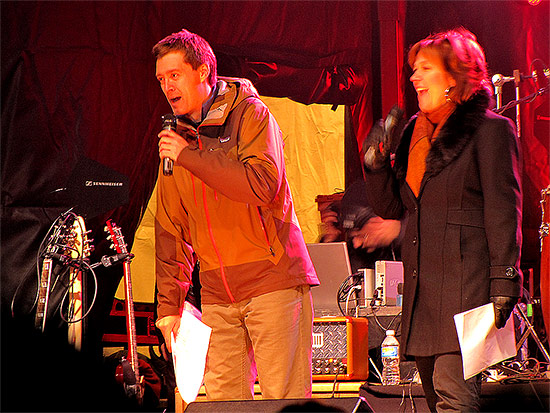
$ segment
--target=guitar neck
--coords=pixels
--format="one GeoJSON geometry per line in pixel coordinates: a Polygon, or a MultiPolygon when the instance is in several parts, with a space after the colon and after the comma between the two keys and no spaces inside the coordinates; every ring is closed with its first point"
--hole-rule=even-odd
{"type": "MultiPolygon", "coordinates": [[[[139,373],[139,369],[137,347],[134,308],[132,289],[132,284],[130,268],[130,258],[126,258],[123,263],[125,292],[126,314],[126,320],[128,340],[128,359],[135,376],[135,384],[131,384],[125,385],[127,391],[137,398],[140,403],[143,401],[143,379],[139,373]]],[[[108,238],[113,242],[112,247],[120,254],[126,254],[129,256],[124,238],[120,229],[112,220],[108,220],[106,230],[109,234],[108,238]]]]}
{"type": "Polygon", "coordinates": [[[138,360],[137,345],[135,321],[134,308],[130,267],[130,262],[126,261],[123,263],[124,269],[124,274],[126,311],[127,315],[126,320],[128,335],[128,357],[135,373],[136,378],[139,382],[140,377],[139,373],[138,360]]]}
{"type": "Polygon", "coordinates": [[[49,296],[50,283],[52,271],[52,266],[53,262],[51,258],[45,258],[43,261],[38,293],[38,299],[35,318],[35,327],[43,332],[44,331],[48,306],[49,296]]]}

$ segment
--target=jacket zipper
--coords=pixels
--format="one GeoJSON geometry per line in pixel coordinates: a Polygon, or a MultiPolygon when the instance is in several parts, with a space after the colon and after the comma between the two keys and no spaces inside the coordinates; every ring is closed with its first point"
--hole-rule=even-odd
{"type": "MultiPolygon", "coordinates": [[[[207,223],[209,235],[211,241],[220,266],[220,274],[225,290],[229,297],[232,303],[235,303],[236,301],[233,295],[230,290],[227,280],[224,267],[222,258],[216,243],[214,237],[209,214],[206,196],[206,187],[205,183],[201,181],[202,186],[203,202],[205,216],[207,223]]],[[[198,141],[199,149],[203,149],[202,141],[200,140],[199,133],[197,128],[196,136],[198,141]]]]}
{"type": "Polygon", "coordinates": [[[269,241],[269,240],[265,225],[265,222],[262,215],[261,214],[260,208],[258,205],[257,210],[261,226],[265,237],[266,243],[269,248],[270,255],[271,254],[274,258],[275,254],[275,253],[271,244],[269,241]]]}

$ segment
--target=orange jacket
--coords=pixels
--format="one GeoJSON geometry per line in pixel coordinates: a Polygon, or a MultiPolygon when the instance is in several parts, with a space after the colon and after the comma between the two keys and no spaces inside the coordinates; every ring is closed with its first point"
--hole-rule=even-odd
{"type": "Polygon", "coordinates": [[[173,175],[166,177],[160,171],[158,179],[158,207],[155,226],[156,248],[156,272],[158,291],[158,317],[179,314],[189,287],[194,260],[193,250],[199,258],[202,304],[236,302],[266,293],[303,284],[318,285],[318,281],[295,214],[290,190],[286,177],[281,132],[275,120],[248,80],[219,78],[216,96],[206,117],[197,128],[178,120],[178,130],[185,130],[190,144],[181,153],[174,165],[173,175]]]}

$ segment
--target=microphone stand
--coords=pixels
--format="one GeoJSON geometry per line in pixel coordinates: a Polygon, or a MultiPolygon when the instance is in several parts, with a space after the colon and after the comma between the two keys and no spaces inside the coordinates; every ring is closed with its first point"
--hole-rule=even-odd
{"type": "Polygon", "coordinates": [[[534,101],[537,96],[541,96],[549,91],[549,87],[548,85],[539,89],[535,92],[520,99],[520,92],[519,85],[522,80],[534,77],[532,76],[523,76],[518,70],[514,70],[513,75],[514,73],[513,80],[514,79],[516,99],[507,103],[505,106],[502,106],[502,84],[495,85],[496,106],[495,113],[500,114],[514,106],[516,107],[516,129],[518,138],[521,138],[521,117],[520,104],[534,101]]]}
{"type": "MultiPolygon", "coordinates": [[[[515,69],[513,73],[515,88],[516,101],[520,101],[520,94],[519,85],[522,79],[522,75],[520,74],[519,70],[515,69]]],[[[521,138],[521,119],[520,106],[518,103],[516,106],[516,129],[518,138],[521,138]]]]}
{"type": "Polygon", "coordinates": [[[500,114],[514,106],[524,103],[529,101],[529,103],[531,102],[538,96],[544,95],[544,94],[549,92],[550,87],[548,86],[544,86],[546,87],[541,88],[535,92],[520,99],[511,101],[506,104],[505,106],[498,108],[494,110],[495,113],[500,114]]]}

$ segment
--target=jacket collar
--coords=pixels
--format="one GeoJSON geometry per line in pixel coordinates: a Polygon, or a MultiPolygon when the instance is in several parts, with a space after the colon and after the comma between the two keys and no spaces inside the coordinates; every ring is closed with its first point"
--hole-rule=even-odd
{"type": "Polygon", "coordinates": [[[252,84],[248,79],[240,78],[219,77],[218,82],[216,87],[217,93],[211,106],[210,109],[202,121],[201,126],[219,126],[224,124],[230,112],[240,103],[247,98],[253,96],[258,98],[258,93],[252,84]]]}
{"type": "MultiPolygon", "coordinates": [[[[428,177],[436,175],[444,168],[460,155],[465,146],[470,142],[473,135],[485,118],[485,114],[490,102],[490,96],[485,92],[479,92],[466,102],[457,106],[453,114],[447,119],[438,136],[433,142],[426,159],[426,169],[423,180],[424,182],[428,177]]],[[[415,115],[410,121],[406,127],[403,134],[402,140],[396,152],[395,170],[398,177],[404,179],[406,174],[408,159],[408,150],[417,115],[415,115]]]]}

